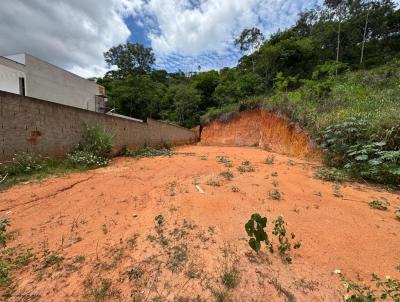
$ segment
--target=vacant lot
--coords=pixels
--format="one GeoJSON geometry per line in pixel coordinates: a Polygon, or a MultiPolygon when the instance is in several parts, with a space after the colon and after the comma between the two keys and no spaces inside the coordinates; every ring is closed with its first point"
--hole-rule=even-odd
{"type": "Polygon", "coordinates": [[[110,166],[96,170],[14,187],[0,194],[0,216],[12,219],[6,233],[11,233],[6,250],[10,259],[20,259],[7,269],[4,260],[0,271],[3,295],[12,301],[255,301],[341,301],[344,288],[333,270],[339,269],[354,280],[370,281],[370,274],[398,276],[395,267],[400,264],[399,222],[394,212],[400,201],[399,195],[356,183],[333,184],[315,177],[316,164],[252,148],[187,146],[177,149],[178,154],[173,156],[140,159],[118,158],[110,166]],[[279,215],[283,215],[289,232],[295,232],[302,245],[300,249],[289,252],[293,259],[292,264],[285,263],[277,253],[270,254],[264,246],[258,254],[250,249],[244,225],[254,211],[268,217],[270,223],[279,215]],[[383,197],[391,204],[386,212],[369,207],[369,201],[383,197]]]}

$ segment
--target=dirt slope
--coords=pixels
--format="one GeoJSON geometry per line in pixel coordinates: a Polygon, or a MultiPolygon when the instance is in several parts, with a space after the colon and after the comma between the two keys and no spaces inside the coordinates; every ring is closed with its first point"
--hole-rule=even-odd
{"type": "Polygon", "coordinates": [[[393,207],[400,205],[400,196],[358,184],[347,184],[339,189],[343,197],[335,197],[333,184],[314,179],[314,164],[292,158],[294,165],[288,165],[289,157],[275,154],[275,164],[269,165],[262,163],[271,153],[254,148],[188,146],[177,149],[184,154],[168,157],[139,159],[117,158],[109,167],[15,187],[0,194],[0,216],[12,218],[10,230],[16,232],[8,247],[32,248],[33,259],[27,266],[11,273],[10,301],[286,301],[341,301],[342,285],[333,271],[339,268],[350,277],[368,281],[371,273],[396,276],[395,266],[400,264],[399,222],[394,219],[393,207]],[[293,264],[285,264],[277,254],[252,253],[248,245],[244,225],[254,211],[273,219],[282,214],[287,222],[289,232],[295,231],[303,246],[292,254],[293,264]],[[385,212],[371,209],[368,205],[371,198],[386,197],[391,204],[390,211],[385,212]],[[228,169],[215,158],[222,155],[232,160],[234,178],[230,182],[218,174],[228,169]],[[269,198],[268,193],[274,189],[273,179],[280,181],[276,188],[283,194],[279,202],[269,198]],[[245,160],[249,160],[256,171],[241,174],[236,169],[245,160]],[[160,227],[156,226],[155,217],[162,213],[163,221],[160,227]],[[221,186],[206,185],[210,180],[219,181],[221,186]],[[197,190],[196,183],[204,190],[204,195],[197,190]],[[233,185],[239,188],[240,192],[232,192],[233,185]],[[223,282],[221,277],[231,276],[223,282]]]}
{"type": "Polygon", "coordinates": [[[203,145],[224,146],[258,146],[266,150],[288,155],[300,157],[314,158],[317,154],[316,148],[310,141],[306,132],[301,129],[298,125],[291,123],[284,117],[268,111],[260,110],[251,110],[237,113],[226,121],[216,120],[209,123],[203,127],[201,134],[201,142],[203,145]]]}

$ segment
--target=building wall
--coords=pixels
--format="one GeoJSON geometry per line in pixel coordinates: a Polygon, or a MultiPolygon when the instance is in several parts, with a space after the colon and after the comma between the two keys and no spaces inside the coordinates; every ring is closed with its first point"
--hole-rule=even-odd
{"type": "Polygon", "coordinates": [[[0,58],[0,90],[6,91],[14,93],[19,94],[20,90],[19,89],[19,78],[22,77],[26,78],[25,72],[23,70],[24,66],[4,58],[0,58]]]}
{"type": "Polygon", "coordinates": [[[89,81],[74,74],[27,54],[25,56],[25,64],[27,78],[26,82],[27,92],[27,96],[51,101],[66,105],[80,108],[95,111],[95,95],[99,95],[99,86],[94,82],[89,81]]]}
{"type": "Polygon", "coordinates": [[[132,148],[145,145],[156,145],[164,142],[177,144],[190,143],[194,142],[196,138],[194,132],[185,128],[149,119],[147,123],[134,121],[62,105],[50,102],[0,91],[0,161],[9,160],[15,154],[26,152],[54,157],[63,156],[81,141],[84,133],[84,125],[99,125],[112,135],[115,149],[117,150],[126,144],[132,148]]]}

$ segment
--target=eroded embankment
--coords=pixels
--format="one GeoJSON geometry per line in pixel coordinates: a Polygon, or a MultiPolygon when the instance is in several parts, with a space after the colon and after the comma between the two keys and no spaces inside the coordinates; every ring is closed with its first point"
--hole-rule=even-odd
{"type": "Polygon", "coordinates": [[[234,115],[226,121],[218,120],[214,120],[203,127],[201,134],[201,143],[204,145],[229,146],[258,146],[264,149],[279,153],[295,156],[312,158],[317,157],[318,153],[316,147],[309,138],[306,132],[297,125],[291,122],[283,116],[268,111],[260,110],[252,110],[238,113],[234,115]]]}

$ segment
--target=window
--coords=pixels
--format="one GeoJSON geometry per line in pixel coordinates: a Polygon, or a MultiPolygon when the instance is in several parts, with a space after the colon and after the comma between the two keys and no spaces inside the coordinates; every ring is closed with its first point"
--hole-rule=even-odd
{"type": "Polygon", "coordinates": [[[19,79],[19,89],[20,95],[25,96],[25,78],[21,77],[19,79]]]}

